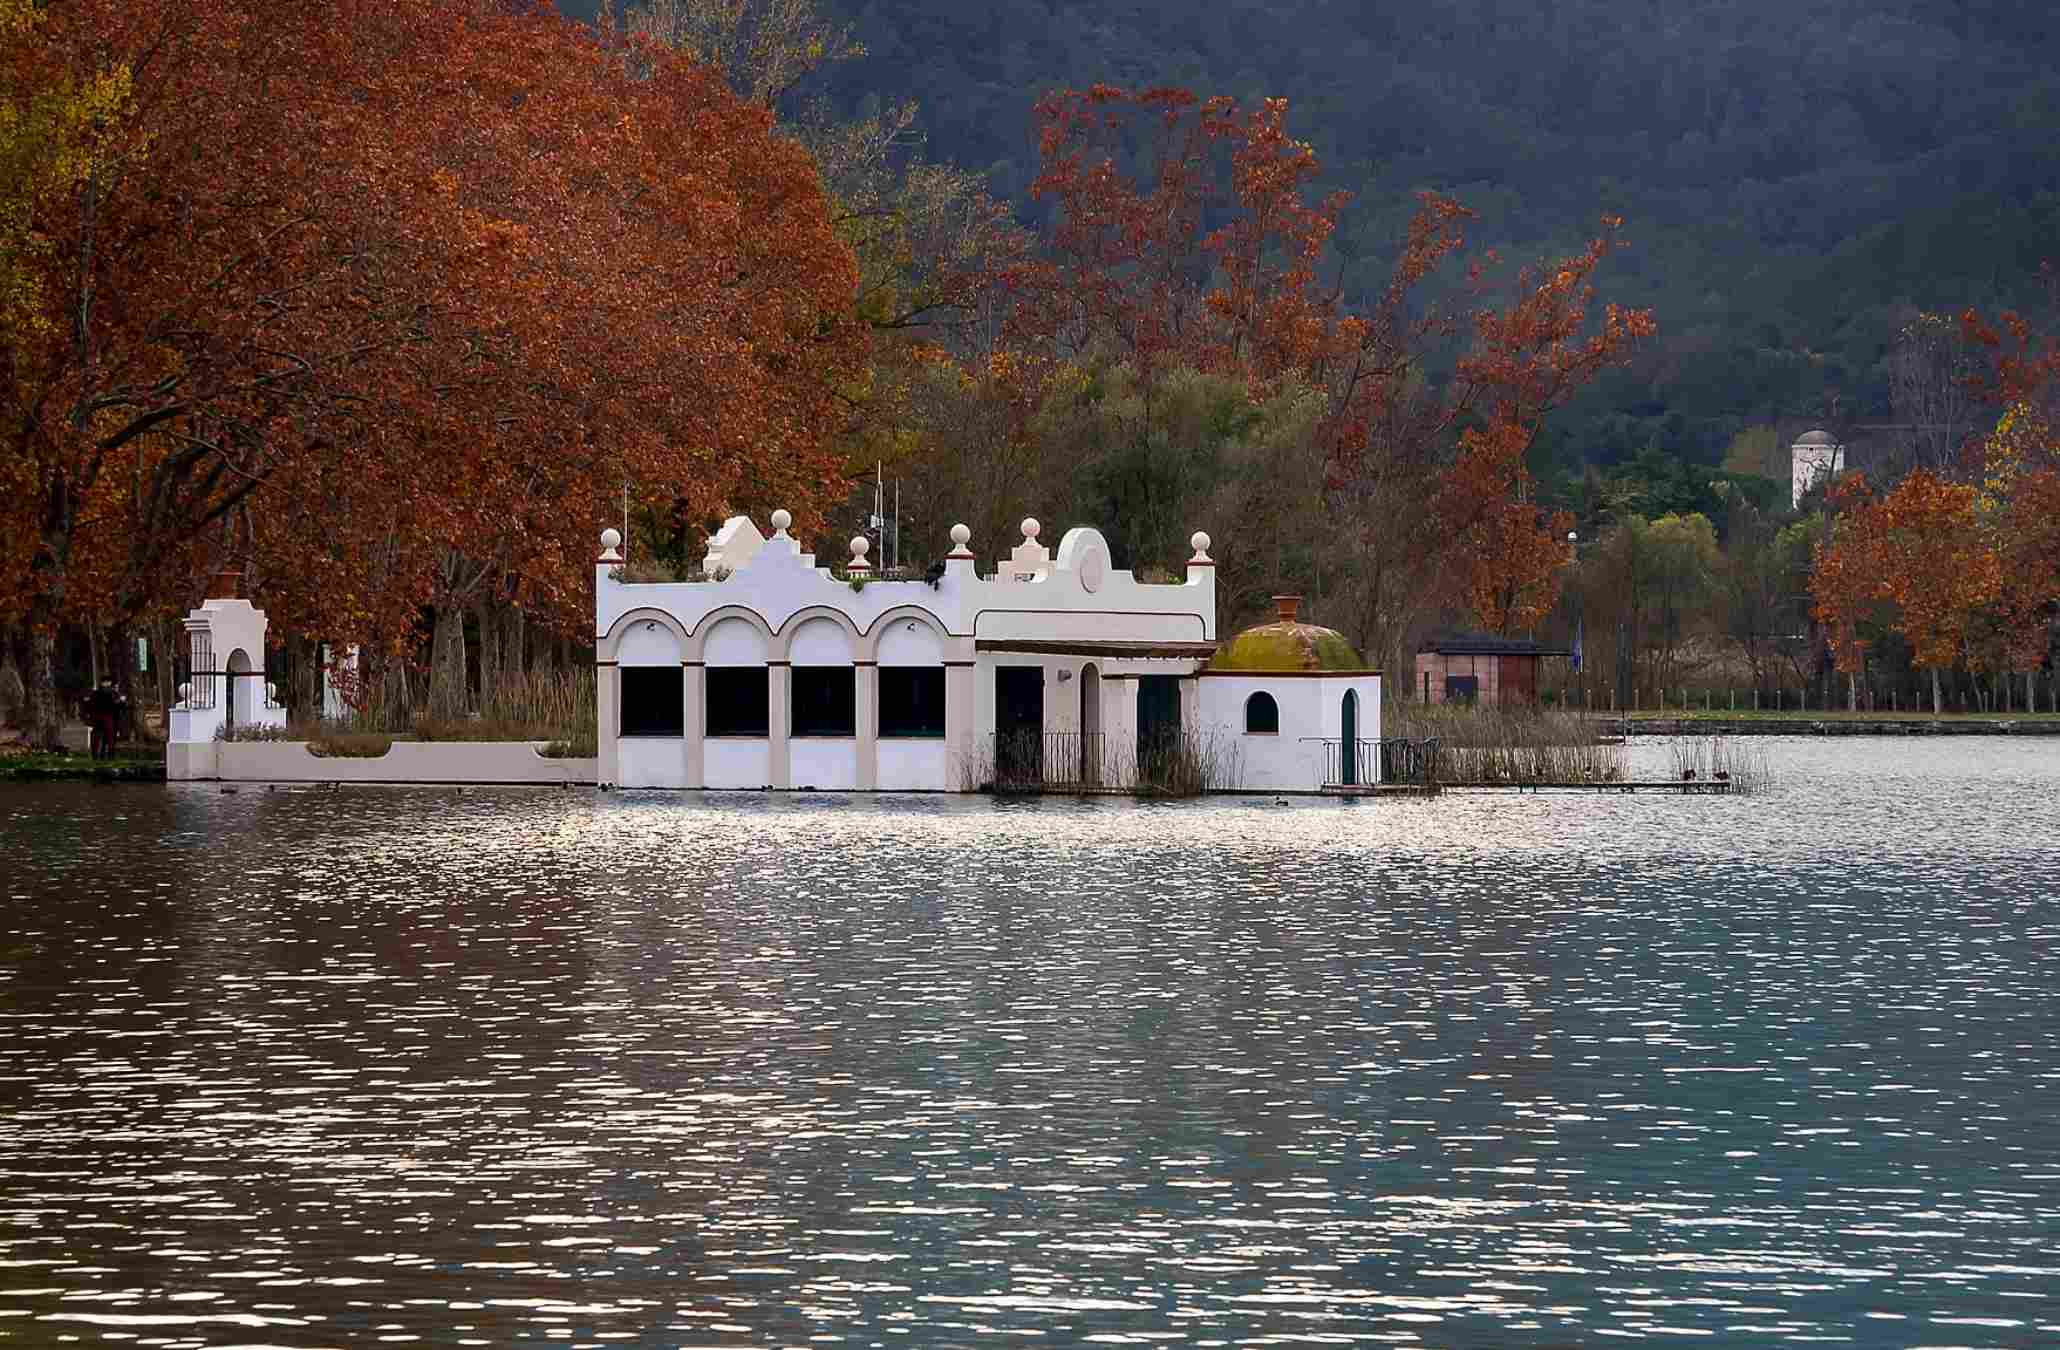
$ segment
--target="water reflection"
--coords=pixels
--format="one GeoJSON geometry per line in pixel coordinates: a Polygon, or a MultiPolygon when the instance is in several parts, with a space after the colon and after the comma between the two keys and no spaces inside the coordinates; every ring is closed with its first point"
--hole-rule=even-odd
{"type": "Polygon", "coordinates": [[[1116,1344],[1585,1343],[1607,1336],[2018,1346],[2060,1332],[2060,1180],[2049,1119],[2060,1095],[2055,838],[2060,756],[2025,743],[1781,743],[1779,791],[1756,799],[1450,797],[1438,802],[1126,804],[464,792],[72,788],[0,791],[0,1265],[0,1334],[160,1344],[506,1343],[959,1344],[990,1339],[1116,1344]]]}

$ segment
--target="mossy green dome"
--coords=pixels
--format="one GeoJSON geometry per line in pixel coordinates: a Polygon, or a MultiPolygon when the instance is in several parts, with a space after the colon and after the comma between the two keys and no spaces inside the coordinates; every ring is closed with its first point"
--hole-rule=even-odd
{"type": "Polygon", "coordinates": [[[1276,622],[1247,628],[1219,647],[1209,666],[1213,670],[1261,672],[1304,671],[1357,672],[1366,667],[1347,639],[1336,630],[1296,621],[1296,597],[1275,597],[1281,612],[1276,622]]]}

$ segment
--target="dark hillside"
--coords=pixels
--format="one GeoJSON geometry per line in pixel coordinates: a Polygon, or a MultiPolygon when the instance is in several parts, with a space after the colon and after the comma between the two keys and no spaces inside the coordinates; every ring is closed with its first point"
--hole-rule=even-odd
{"type": "Polygon", "coordinates": [[[2048,0],[1437,0],[1272,0],[965,3],[960,0],[835,0],[869,54],[832,71],[827,92],[846,108],[872,97],[919,97],[934,154],[988,170],[995,190],[1020,200],[1036,170],[1028,110],[1042,89],[1102,81],[1290,98],[1294,125],[1358,202],[1335,247],[1348,290],[1372,286],[1416,188],[1448,189],[1482,212],[1477,238],[1518,259],[1574,245],[1602,209],[1623,213],[1634,248],[1606,277],[1613,296],[1657,309],[1666,339],[1638,371],[1597,388],[1554,429],[1561,459],[1619,463],[1643,449],[1714,464],[1746,427],[1830,407],[1888,416],[1881,353],[1909,310],[2034,302],[2030,273],[2060,249],[2060,13],[2048,0]]]}

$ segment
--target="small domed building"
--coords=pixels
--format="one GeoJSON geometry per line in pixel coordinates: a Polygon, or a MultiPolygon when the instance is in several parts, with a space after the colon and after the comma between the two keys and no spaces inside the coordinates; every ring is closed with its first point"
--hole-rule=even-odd
{"type": "Polygon", "coordinates": [[[1367,667],[1349,641],[1338,631],[1299,620],[1300,596],[1275,596],[1276,619],[1241,631],[1221,646],[1202,671],[1201,711],[1235,765],[1240,786],[1253,790],[1302,791],[1373,786],[1380,778],[1381,673],[1367,667]]]}

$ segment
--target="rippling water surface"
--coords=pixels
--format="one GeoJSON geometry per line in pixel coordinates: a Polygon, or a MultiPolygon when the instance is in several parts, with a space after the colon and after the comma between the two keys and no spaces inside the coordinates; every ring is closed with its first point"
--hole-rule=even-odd
{"type": "Polygon", "coordinates": [[[415,790],[0,787],[0,1341],[309,1346],[376,1342],[694,1345],[1579,1345],[1609,1337],[2018,1347],[2060,1339],[2060,742],[1771,742],[1775,790],[1755,798],[1451,796],[1433,802],[1180,804],[415,790]]]}

